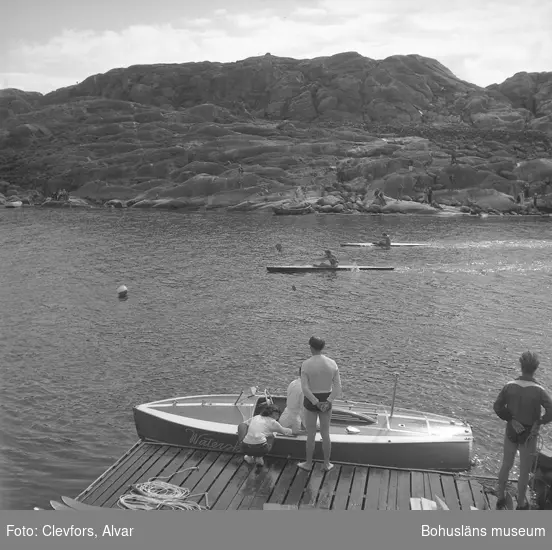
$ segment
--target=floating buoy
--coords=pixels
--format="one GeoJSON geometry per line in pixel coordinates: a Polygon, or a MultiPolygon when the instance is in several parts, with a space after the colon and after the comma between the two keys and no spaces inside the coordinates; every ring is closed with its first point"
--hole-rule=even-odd
{"type": "Polygon", "coordinates": [[[118,295],[120,299],[128,297],[127,296],[128,290],[126,286],[125,285],[121,285],[117,290],[118,295]]]}

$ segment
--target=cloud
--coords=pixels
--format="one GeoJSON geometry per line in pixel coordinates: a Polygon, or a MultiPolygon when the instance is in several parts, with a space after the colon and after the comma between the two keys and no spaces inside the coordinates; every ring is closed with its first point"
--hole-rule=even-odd
{"type": "Polygon", "coordinates": [[[382,59],[391,55],[415,53],[437,59],[461,78],[482,86],[501,81],[519,71],[551,71],[552,36],[547,27],[552,18],[552,4],[531,0],[522,3],[506,0],[499,3],[471,0],[442,2],[438,0],[395,0],[383,3],[378,0],[320,0],[288,9],[278,8],[249,11],[206,10],[199,18],[158,25],[133,25],[121,31],[79,31],[66,29],[46,42],[11,44],[5,65],[0,60],[0,83],[9,78],[10,86],[46,92],[61,85],[70,85],[90,75],[136,64],[179,63],[208,60],[225,62],[266,54],[303,58],[324,56],[346,51],[354,51],[371,58],[382,59]]]}
{"type": "Polygon", "coordinates": [[[321,7],[314,8],[310,7],[302,7],[300,6],[292,11],[292,16],[303,17],[327,16],[328,12],[325,8],[321,7]]]}

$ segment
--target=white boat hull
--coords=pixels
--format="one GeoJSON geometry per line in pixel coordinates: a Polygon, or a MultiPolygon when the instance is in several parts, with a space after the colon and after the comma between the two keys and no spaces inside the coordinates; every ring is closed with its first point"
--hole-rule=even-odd
{"type": "MultiPolygon", "coordinates": [[[[387,408],[365,403],[352,403],[336,400],[334,404],[331,427],[332,459],[338,462],[413,469],[427,469],[457,471],[470,469],[473,438],[470,426],[461,421],[441,416],[400,409],[395,409],[392,418],[387,408]],[[353,433],[348,432],[347,427],[354,427],[353,433]]],[[[211,451],[240,452],[236,434],[238,424],[245,419],[250,418],[264,401],[264,397],[252,396],[238,400],[239,394],[231,395],[211,395],[182,397],[144,404],[134,408],[134,417],[139,438],[176,445],[193,447],[211,451]]],[[[306,434],[291,437],[278,435],[270,455],[304,460],[306,434]]],[[[285,396],[273,396],[274,402],[282,411],[285,407],[285,396]]],[[[317,434],[315,458],[321,458],[320,434],[317,434]]]]}

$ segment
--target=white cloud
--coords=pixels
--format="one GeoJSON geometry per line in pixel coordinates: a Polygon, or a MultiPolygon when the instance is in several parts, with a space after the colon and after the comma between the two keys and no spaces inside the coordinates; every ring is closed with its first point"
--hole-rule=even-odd
{"type": "Polygon", "coordinates": [[[292,15],[293,16],[306,17],[327,16],[329,12],[325,8],[321,7],[314,8],[310,7],[305,7],[299,6],[293,10],[292,15]]]}
{"type": "Polygon", "coordinates": [[[62,85],[70,85],[90,75],[129,65],[159,63],[182,63],[190,61],[232,61],[267,53],[298,58],[317,57],[347,51],[356,51],[371,58],[382,59],[391,55],[415,53],[439,60],[461,78],[482,86],[501,81],[519,71],[551,71],[552,36],[547,28],[552,18],[552,4],[531,0],[523,4],[513,0],[503,0],[499,3],[471,0],[443,2],[439,0],[394,0],[390,2],[375,0],[321,0],[280,13],[276,9],[245,13],[218,9],[198,19],[157,26],[145,24],[128,27],[120,32],[108,31],[100,32],[67,30],[45,43],[26,43],[14,45],[9,52],[10,65],[0,68],[0,83],[9,75],[10,86],[45,92],[62,85]]]}

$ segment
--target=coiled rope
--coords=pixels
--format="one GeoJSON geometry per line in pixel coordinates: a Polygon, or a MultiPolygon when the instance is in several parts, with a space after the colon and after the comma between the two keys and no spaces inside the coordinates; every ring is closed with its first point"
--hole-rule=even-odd
{"type": "Polygon", "coordinates": [[[197,467],[188,467],[168,476],[162,477],[154,477],[143,483],[138,483],[132,486],[132,491],[119,497],[118,502],[118,507],[131,510],[159,510],[163,509],[180,510],[209,510],[208,497],[208,493],[191,494],[189,489],[158,480],[163,479],[167,479],[179,473],[189,470],[195,470],[200,469],[197,467]],[[199,496],[205,496],[206,503],[205,507],[190,499],[199,496]]]}

